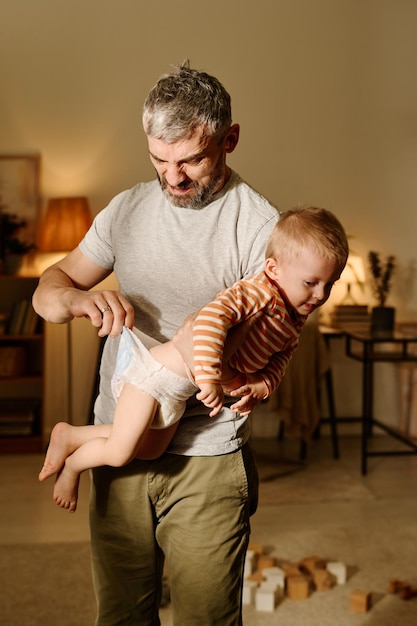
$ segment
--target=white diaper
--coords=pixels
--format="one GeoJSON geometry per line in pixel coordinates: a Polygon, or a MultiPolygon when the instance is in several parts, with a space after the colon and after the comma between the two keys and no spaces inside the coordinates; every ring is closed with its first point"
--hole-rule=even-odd
{"type": "Polygon", "coordinates": [[[116,402],[125,383],[133,384],[140,390],[155,398],[159,405],[152,424],[151,428],[165,428],[177,422],[182,416],[185,410],[187,399],[195,393],[198,388],[191,380],[176,374],[157,361],[134,332],[124,327],[120,340],[115,370],[112,380],[112,391],[116,402]]]}

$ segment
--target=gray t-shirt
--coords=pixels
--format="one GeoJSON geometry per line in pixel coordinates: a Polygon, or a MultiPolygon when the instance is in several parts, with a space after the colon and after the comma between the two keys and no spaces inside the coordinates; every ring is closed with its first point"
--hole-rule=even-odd
{"type": "MultiPolygon", "coordinates": [[[[97,215],[92,226],[80,244],[81,251],[93,262],[102,267],[114,270],[121,291],[135,307],[135,326],[154,340],[161,342],[171,338],[187,315],[197,310],[223,289],[245,276],[255,273],[263,268],[266,242],[278,218],[278,210],[245,183],[233,172],[228,182],[209,205],[202,209],[180,208],[173,206],[162,191],[157,180],[147,183],[141,183],[115,197],[106,208],[97,215]]],[[[249,438],[249,424],[247,419],[224,408],[216,418],[208,417],[208,410],[194,398],[189,400],[188,408],[182,419],[169,449],[172,453],[198,456],[223,454],[236,450],[249,438]]],[[[95,406],[95,423],[111,423],[115,406],[110,383],[114,368],[119,338],[108,338],[104,349],[100,372],[100,393],[95,406]]]]}

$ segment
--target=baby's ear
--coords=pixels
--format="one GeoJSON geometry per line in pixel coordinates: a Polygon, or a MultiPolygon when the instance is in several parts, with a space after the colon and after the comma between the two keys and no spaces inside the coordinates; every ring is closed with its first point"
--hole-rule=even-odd
{"type": "Polygon", "coordinates": [[[279,274],[280,274],[279,270],[280,268],[279,263],[275,258],[269,257],[268,257],[265,262],[265,271],[269,278],[275,281],[279,280],[279,274]]]}

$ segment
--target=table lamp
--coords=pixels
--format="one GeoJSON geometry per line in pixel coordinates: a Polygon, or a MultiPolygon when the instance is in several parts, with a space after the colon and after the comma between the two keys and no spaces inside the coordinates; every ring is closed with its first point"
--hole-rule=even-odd
{"type": "MultiPolygon", "coordinates": [[[[64,197],[48,199],[45,217],[40,226],[38,241],[38,251],[43,252],[57,252],[68,253],[76,247],[85,235],[92,222],[88,201],[86,197],[64,197]]],[[[66,338],[67,348],[67,368],[66,377],[68,422],[73,423],[73,364],[72,341],[71,325],[70,321],[67,325],[67,334],[66,338]]]]}
{"type": "Polygon", "coordinates": [[[46,214],[40,228],[38,240],[38,250],[41,252],[68,252],[77,246],[87,231],[91,224],[92,220],[88,201],[86,197],[64,197],[62,198],[50,198],[47,204],[46,214]]]}
{"type": "Polygon", "coordinates": [[[359,255],[349,254],[348,260],[344,269],[340,277],[339,282],[346,285],[346,292],[343,299],[338,305],[358,305],[352,294],[352,285],[359,285],[362,290],[365,283],[365,276],[364,265],[362,259],[359,255]]]}

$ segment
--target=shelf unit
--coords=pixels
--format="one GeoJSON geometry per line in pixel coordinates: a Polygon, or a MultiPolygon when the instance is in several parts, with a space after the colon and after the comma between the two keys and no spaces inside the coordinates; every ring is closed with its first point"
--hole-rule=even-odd
{"type": "Polygon", "coordinates": [[[24,300],[30,302],[38,281],[37,277],[10,276],[0,275],[0,312],[5,318],[5,330],[0,335],[0,453],[23,453],[42,452],[43,415],[44,409],[44,323],[39,317],[33,330],[29,335],[21,330],[15,333],[10,333],[10,325],[16,306],[24,300]]]}

